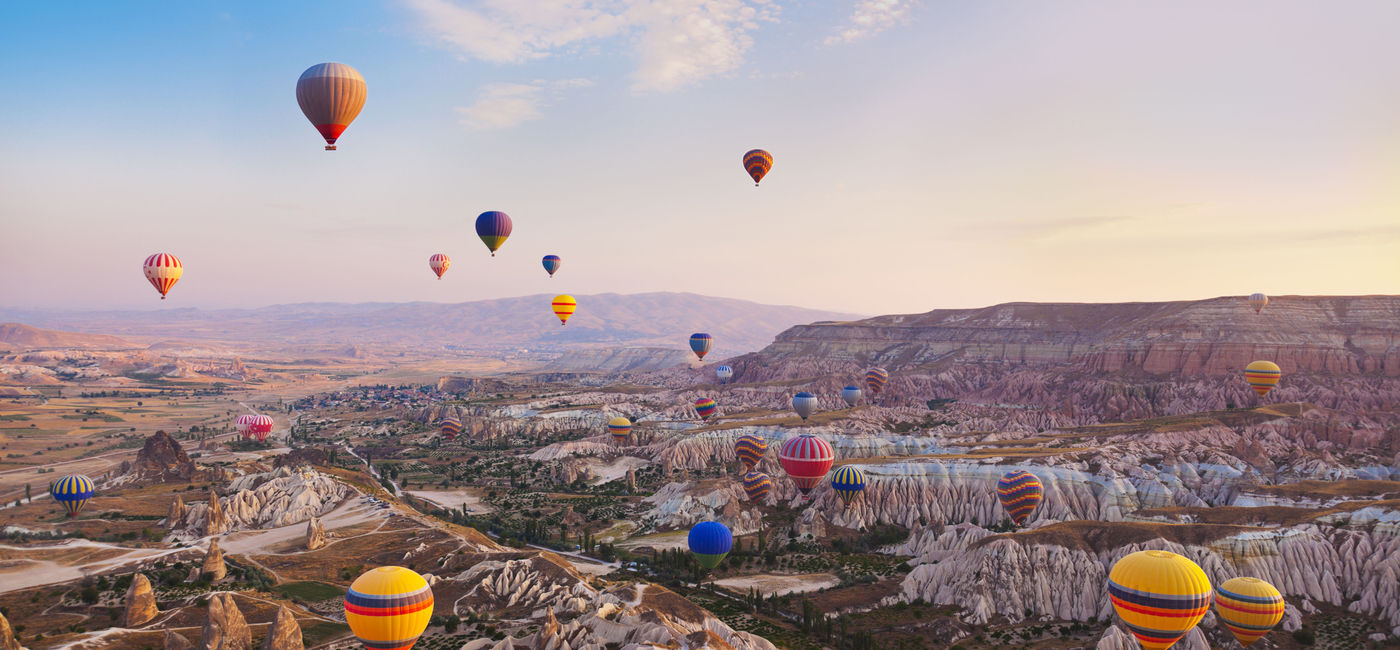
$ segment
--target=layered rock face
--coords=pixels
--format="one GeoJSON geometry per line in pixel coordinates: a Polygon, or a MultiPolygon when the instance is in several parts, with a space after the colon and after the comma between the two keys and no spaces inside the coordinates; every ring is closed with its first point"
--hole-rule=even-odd
{"type": "Polygon", "coordinates": [[[157,431],[146,439],[145,443],[134,461],[123,461],[114,479],[115,484],[138,484],[178,482],[219,479],[226,475],[222,470],[200,468],[192,461],[179,443],[165,431],[157,431]]]}
{"type": "Polygon", "coordinates": [[[195,650],[252,650],[251,630],[231,594],[227,593],[217,593],[210,597],[208,605],[208,619],[202,630],[201,639],[195,650]]]}
{"type": "Polygon", "coordinates": [[[284,605],[280,605],[274,621],[269,628],[260,650],[304,650],[303,638],[299,625],[289,609],[284,605]]]}
{"type": "Polygon", "coordinates": [[[125,607],[121,626],[130,628],[142,625],[152,620],[159,612],[157,608],[154,594],[151,584],[144,574],[137,573],[132,580],[125,598],[125,607]]]}
{"type": "Polygon", "coordinates": [[[241,476],[229,485],[230,496],[221,498],[212,493],[208,503],[188,504],[182,520],[165,524],[177,537],[184,540],[242,530],[279,527],[305,522],[314,517],[325,515],[354,493],[353,488],[306,467],[294,468],[283,467],[270,472],[241,476]]]}
{"type": "Polygon", "coordinates": [[[0,613],[0,650],[26,650],[18,642],[15,637],[14,631],[4,615],[0,613]]]}

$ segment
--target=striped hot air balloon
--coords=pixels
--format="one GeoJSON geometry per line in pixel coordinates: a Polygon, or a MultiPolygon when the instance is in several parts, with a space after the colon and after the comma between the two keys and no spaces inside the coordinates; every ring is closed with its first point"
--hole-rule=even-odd
{"type": "Polygon", "coordinates": [[[1260,360],[1249,363],[1245,369],[1245,377],[1247,382],[1262,399],[1281,379],[1281,371],[1278,365],[1270,361],[1260,360]]]}
{"type": "Polygon", "coordinates": [[[690,348],[696,355],[698,359],[702,360],[712,347],[713,339],[711,335],[707,333],[695,333],[690,336],[689,341],[690,348]]]}
{"type": "Polygon", "coordinates": [[[560,295],[555,297],[552,301],[552,309],[555,315],[559,318],[561,325],[565,325],[577,308],[577,302],[571,295],[560,295]]]}
{"type": "Polygon", "coordinates": [[[750,470],[756,467],[766,453],[768,446],[764,438],[754,435],[745,435],[738,438],[735,443],[735,451],[736,455],[745,468],[750,470]]]}
{"type": "Polygon", "coordinates": [[[722,382],[728,382],[733,376],[734,372],[731,366],[727,365],[720,365],[715,369],[717,379],[722,382]]]}
{"type": "Polygon", "coordinates": [[[862,396],[861,390],[857,386],[849,385],[842,389],[841,398],[851,407],[857,406],[862,396]]]}
{"type": "Polygon", "coordinates": [[[743,157],[743,165],[746,171],[754,181],[756,188],[763,178],[771,169],[773,165],[773,156],[768,152],[761,149],[754,149],[745,153],[743,157]]]}
{"type": "Polygon", "coordinates": [[[237,417],[235,421],[236,432],[245,440],[252,438],[252,425],[253,421],[256,416],[253,414],[244,414],[237,417]]]}
{"type": "Polygon", "coordinates": [[[1260,313],[1264,307],[1268,304],[1269,299],[1264,293],[1253,293],[1248,298],[1249,305],[1256,310],[1256,314],[1260,313]]]}
{"type": "Polygon", "coordinates": [[[864,490],[866,486],[866,477],[856,466],[847,465],[837,469],[832,478],[831,484],[833,489],[848,507],[864,490]]]}
{"type": "Polygon", "coordinates": [[[1249,646],[1271,631],[1283,617],[1285,606],[1284,599],[1278,590],[1267,582],[1251,577],[1235,577],[1217,586],[1215,593],[1215,603],[1217,615],[1221,622],[1237,639],[1242,646],[1249,646]]]}
{"type": "Polygon", "coordinates": [[[818,404],[817,399],[812,393],[806,392],[798,392],[792,399],[792,408],[804,421],[815,411],[818,404]]]}
{"type": "Polygon", "coordinates": [[[877,367],[873,367],[868,369],[865,375],[865,382],[867,387],[873,395],[878,395],[887,384],[889,375],[885,369],[877,367]]]}
{"type": "Polygon", "coordinates": [[[707,521],[696,524],[690,531],[688,535],[689,548],[695,557],[697,563],[706,569],[714,569],[732,549],[733,539],[731,531],[722,523],[715,521],[707,521]]]}
{"type": "Polygon", "coordinates": [[[785,471],[803,495],[807,494],[820,483],[832,466],[834,459],[834,453],[830,445],[823,439],[811,434],[804,433],[786,440],[780,448],[779,459],[785,471]]]}
{"type": "Polygon", "coordinates": [[[448,255],[441,253],[433,254],[429,259],[429,264],[431,269],[437,276],[439,281],[448,269],[451,263],[451,259],[448,255]]]}
{"type": "Polygon", "coordinates": [[[633,426],[632,422],[626,417],[619,416],[610,419],[607,425],[608,430],[613,439],[620,444],[626,441],[629,436],[633,426]]]}
{"type": "Polygon", "coordinates": [[[772,487],[772,483],[770,478],[767,474],[755,471],[749,471],[743,475],[742,480],[743,487],[748,498],[751,502],[758,503],[765,499],[770,492],[772,487]]]}
{"type": "Polygon", "coordinates": [[[1022,470],[1015,470],[1004,475],[998,482],[997,493],[1002,506],[1017,526],[1022,526],[1043,500],[1043,485],[1032,473],[1022,470]]]}
{"type": "Polygon", "coordinates": [[[479,215],[475,224],[475,228],[478,235],[494,256],[496,251],[502,246],[511,233],[513,228],[512,220],[506,213],[498,211],[487,211],[479,215]]]}
{"type": "Polygon", "coordinates": [[[253,416],[249,429],[252,436],[259,442],[264,442],[272,431],[275,425],[274,420],[268,416],[259,414],[253,416]]]}
{"type": "Polygon", "coordinates": [[[55,482],[50,491],[51,496],[65,507],[69,517],[74,517],[94,494],[95,488],[91,479],[83,475],[67,475],[55,482]]]}
{"type": "Polygon", "coordinates": [[[548,273],[550,278],[552,278],[556,271],[562,266],[562,259],[557,255],[550,254],[543,257],[542,262],[543,267],[548,273]]]}
{"type": "Polygon", "coordinates": [[[307,69],[298,80],[296,88],[297,101],[306,117],[320,133],[326,142],[325,151],[336,150],[336,141],[360,113],[367,98],[367,87],[364,79],[357,70],[347,64],[331,62],[314,65],[307,69]]]}
{"type": "Polygon", "coordinates": [[[717,411],[717,402],[710,398],[699,398],[694,403],[694,407],[697,414],[702,420],[707,421],[713,417],[717,411]]]}
{"type": "Polygon", "coordinates": [[[1112,603],[1119,616],[1146,650],[1164,650],[1171,647],[1202,619],[1209,607],[1212,596],[1211,584],[1200,567],[1183,556],[1163,550],[1148,550],[1133,553],[1122,558],[1111,569],[1107,586],[1112,603]]]}
{"type": "Polygon", "coordinates": [[[433,614],[434,600],[430,586],[421,575],[405,567],[385,566],[369,570],[354,581],[347,592],[344,603],[347,622],[355,635],[368,650],[410,650],[426,628],[433,614]]]}
{"type": "Polygon", "coordinates": [[[462,422],[458,418],[452,417],[444,417],[440,423],[440,434],[449,441],[453,440],[462,432],[463,428],[462,422]]]}
{"type": "Polygon", "coordinates": [[[182,262],[176,256],[166,253],[159,253],[148,256],[143,264],[143,271],[146,278],[160,294],[162,300],[166,299],[166,295],[173,285],[181,279],[183,272],[182,262]]]}

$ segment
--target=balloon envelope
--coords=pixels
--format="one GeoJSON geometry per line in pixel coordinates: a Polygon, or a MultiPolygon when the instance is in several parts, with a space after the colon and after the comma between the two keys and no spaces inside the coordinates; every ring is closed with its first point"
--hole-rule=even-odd
{"type": "Polygon", "coordinates": [[[440,424],[440,431],[443,437],[450,441],[456,439],[454,438],[462,432],[463,426],[460,420],[454,417],[444,417],[440,424]]]}
{"type": "Polygon", "coordinates": [[[1111,600],[1119,616],[1146,650],[1164,650],[1170,647],[1200,621],[1208,610],[1212,595],[1211,583],[1200,567],[1185,557],[1167,551],[1149,550],[1132,553],[1122,558],[1112,567],[1107,586],[1111,600]]]}
{"type": "Polygon", "coordinates": [[[754,149],[745,153],[743,157],[743,166],[747,172],[754,181],[756,186],[760,183],[763,177],[771,170],[773,163],[773,156],[768,152],[761,149],[754,149]]]}
{"type": "Polygon", "coordinates": [[[866,477],[857,467],[848,465],[838,469],[833,475],[831,484],[833,489],[847,506],[862,493],[866,486],[866,477]]]}
{"type": "Polygon", "coordinates": [[[734,373],[732,367],[725,365],[721,365],[716,368],[716,376],[721,381],[727,381],[732,378],[734,373]]]}
{"type": "Polygon", "coordinates": [[[805,433],[786,440],[780,449],[779,460],[785,471],[804,495],[809,494],[812,489],[816,487],[825,476],[833,464],[834,454],[830,445],[824,439],[805,433]]]}
{"type": "Polygon", "coordinates": [[[566,324],[569,319],[576,309],[577,305],[576,301],[571,295],[558,295],[552,301],[552,309],[554,313],[559,319],[562,325],[566,324]]]}
{"type": "Polygon", "coordinates": [[[143,273],[150,283],[160,293],[162,301],[166,298],[166,294],[183,275],[183,264],[176,256],[166,253],[158,253],[150,256],[143,262],[143,273]]]}
{"type": "Polygon", "coordinates": [[[720,563],[732,548],[733,540],[731,531],[722,523],[714,521],[707,521],[696,524],[690,531],[688,537],[689,548],[700,565],[707,569],[712,569],[720,563]]]}
{"type": "Polygon", "coordinates": [[[866,372],[865,379],[866,386],[873,394],[878,395],[888,382],[888,373],[885,369],[877,367],[872,367],[866,372]]]}
{"type": "Polygon", "coordinates": [[[478,235],[494,256],[496,251],[502,246],[513,230],[513,223],[506,213],[498,211],[487,211],[479,215],[475,224],[475,228],[478,235]]]}
{"type": "Polygon", "coordinates": [[[561,258],[557,255],[551,255],[547,255],[542,258],[542,265],[551,278],[560,267],[563,264],[561,258]]]}
{"type": "Polygon", "coordinates": [[[772,483],[770,478],[767,474],[755,471],[750,471],[742,476],[742,484],[748,499],[752,502],[756,503],[762,501],[770,492],[772,487],[772,483]]]}
{"type": "Polygon", "coordinates": [[[448,269],[451,263],[450,257],[445,254],[440,253],[432,255],[429,259],[430,268],[437,276],[439,280],[448,269]]]}
{"type": "Polygon", "coordinates": [[[354,581],[346,593],[344,606],[347,622],[355,636],[369,649],[409,650],[426,628],[433,614],[434,601],[431,589],[423,577],[410,569],[393,566],[385,566],[369,570],[354,581]]]}
{"type": "Polygon", "coordinates": [[[1269,361],[1259,360],[1246,365],[1245,374],[1246,381],[1260,397],[1264,396],[1281,380],[1281,371],[1278,365],[1269,361]]]}
{"type": "Polygon", "coordinates": [[[707,421],[717,413],[717,405],[716,401],[710,398],[700,398],[695,401],[694,407],[698,416],[707,421]]]}
{"type": "Polygon", "coordinates": [[[357,70],[347,64],[330,62],[318,64],[307,69],[298,80],[296,88],[297,101],[305,116],[320,133],[326,142],[325,150],[335,150],[336,141],[360,113],[367,97],[367,87],[364,79],[357,70]]]}
{"type": "Polygon", "coordinates": [[[806,392],[799,392],[792,398],[792,406],[795,412],[805,421],[815,410],[817,406],[817,399],[812,393],[806,392]]]}
{"type": "Polygon", "coordinates": [[[997,490],[999,501],[1017,527],[1023,525],[1043,499],[1043,485],[1032,473],[1022,470],[1015,470],[1004,475],[998,482],[997,490]]]}
{"type": "Polygon", "coordinates": [[[620,442],[625,441],[630,434],[633,426],[631,421],[625,417],[620,416],[610,419],[607,425],[608,431],[616,441],[620,442]]]}
{"type": "Polygon", "coordinates": [[[862,396],[861,390],[855,386],[847,386],[842,389],[841,396],[842,398],[849,406],[853,407],[858,404],[862,396]]]}
{"type": "Polygon", "coordinates": [[[735,450],[736,456],[747,469],[753,469],[761,460],[769,447],[764,439],[755,435],[745,435],[738,438],[735,443],[735,450]]]}
{"type": "Polygon", "coordinates": [[[1252,577],[1235,577],[1217,586],[1215,594],[1215,603],[1218,619],[1235,636],[1242,646],[1248,646],[1257,641],[1274,628],[1283,617],[1285,606],[1284,600],[1279,591],[1269,583],[1252,577]]]}
{"type": "Polygon", "coordinates": [[[1265,294],[1259,293],[1255,293],[1248,296],[1248,301],[1251,307],[1255,309],[1256,313],[1260,313],[1264,307],[1268,304],[1269,299],[1265,294]]]}
{"type": "Polygon", "coordinates": [[[78,512],[95,493],[95,488],[91,479],[83,475],[77,474],[63,477],[54,483],[50,492],[54,499],[64,506],[70,517],[75,516],[78,512]]]}
{"type": "Polygon", "coordinates": [[[236,432],[244,439],[250,439],[252,436],[252,425],[253,421],[256,416],[252,414],[244,414],[237,417],[235,421],[236,432]]]}
{"type": "Polygon", "coordinates": [[[711,348],[713,340],[710,334],[706,333],[695,333],[690,336],[689,341],[690,347],[701,361],[711,348]]]}
{"type": "Polygon", "coordinates": [[[253,416],[249,429],[252,436],[259,442],[264,442],[273,429],[275,424],[272,418],[265,415],[259,414],[253,416]]]}

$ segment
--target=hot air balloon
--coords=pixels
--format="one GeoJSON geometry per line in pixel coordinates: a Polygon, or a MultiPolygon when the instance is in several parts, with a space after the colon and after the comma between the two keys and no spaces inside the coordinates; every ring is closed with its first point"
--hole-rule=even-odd
{"type": "Polygon", "coordinates": [[[1147,550],[1129,554],[1116,562],[1110,573],[1107,587],[1113,604],[1120,617],[1146,650],[1164,650],[1172,646],[1203,618],[1209,607],[1212,591],[1209,580],[1200,567],[1183,556],[1163,550],[1147,550]]]}
{"type": "Polygon", "coordinates": [[[1260,313],[1264,307],[1268,304],[1269,299],[1264,293],[1253,293],[1248,298],[1249,305],[1256,310],[1256,314],[1260,313]]]}
{"type": "Polygon", "coordinates": [[[1252,577],[1235,577],[1217,586],[1215,594],[1215,602],[1217,615],[1223,625],[1232,632],[1242,646],[1249,646],[1273,629],[1279,622],[1284,614],[1285,604],[1280,592],[1269,583],[1252,577]]]}
{"type": "Polygon", "coordinates": [[[183,270],[182,262],[176,256],[166,253],[157,253],[148,257],[143,264],[144,275],[160,294],[162,300],[166,299],[166,294],[182,276],[183,270]]]}
{"type": "Polygon", "coordinates": [[[848,465],[838,468],[833,475],[831,483],[833,489],[848,507],[864,490],[866,486],[866,479],[863,473],[857,467],[848,465]]]}
{"type": "Polygon", "coordinates": [[[545,255],[542,259],[542,265],[549,275],[552,278],[556,271],[562,266],[562,259],[557,255],[549,254],[551,255],[545,255]]]}
{"type": "Polygon", "coordinates": [[[817,406],[817,399],[812,393],[806,392],[799,392],[792,398],[792,407],[797,414],[805,421],[815,410],[817,406]]]}
{"type": "Polygon", "coordinates": [[[513,224],[510,218],[506,213],[498,211],[488,211],[479,215],[476,221],[475,227],[478,235],[494,256],[496,251],[501,247],[512,232],[513,224]]]}
{"type": "Polygon", "coordinates": [[[555,315],[559,318],[561,325],[565,325],[571,316],[576,311],[577,304],[576,300],[571,296],[562,294],[555,297],[552,302],[552,309],[555,315]]]}
{"type": "Polygon", "coordinates": [[[50,491],[53,498],[64,506],[68,513],[69,517],[74,517],[94,494],[95,490],[92,480],[85,475],[67,475],[55,482],[50,491]]]}
{"type": "Polygon", "coordinates": [[[787,439],[780,448],[779,459],[784,469],[803,495],[806,495],[821,482],[833,464],[834,453],[830,445],[823,439],[807,433],[787,439]]]}
{"type": "Polygon", "coordinates": [[[244,414],[237,417],[235,421],[236,432],[245,440],[252,438],[252,422],[256,416],[252,414],[244,414]]]}
{"type": "Polygon", "coordinates": [[[307,69],[298,80],[296,88],[297,101],[306,117],[320,133],[326,142],[325,150],[336,150],[335,142],[362,110],[367,96],[367,87],[364,79],[357,70],[346,64],[332,62],[317,64],[307,69]]]}
{"type": "Polygon", "coordinates": [[[865,381],[867,388],[871,391],[872,395],[878,395],[888,382],[888,373],[885,369],[877,367],[872,367],[865,373],[865,381]]]}
{"type": "Polygon", "coordinates": [[[773,156],[766,151],[761,149],[754,149],[745,153],[743,157],[743,165],[745,169],[754,181],[757,188],[762,179],[771,169],[773,165],[773,156]]]}
{"type": "Polygon", "coordinates": [[[424,577],[409,569],[395,566],[384,566],[367,571],[353,582],[346,594],[344,606],[347,621],[352,631],[368,650],[410,650],[426,628],[433,614],[434,601],[431,589],[424,577]]]}
{"type": "Polygon", "coordinates": [[[862,396],[861,390],[857,387],[852,385],[848,385],[843,388],[841,394],[841,398],[851,407],[857,406],[862,396]]]}
{"type": "Polygon", "coordinates": [[[716,401],[710,398],[699,398],[694,403],[694,407],[698,416],[702,418],[702,420],[707,421],[717,413],[717,405],[716,401]]]}
{"type": "Polygon", "coordinates": [[[454,417],[444,417],[440,423],[440,434],[449,441],[453,440],[463,431],[463,426],[460,420],[454,417]]]}
{"type": "Polygon", "coordinates": [[[429,259],[429,264],[431,269],[437,276],[439,280],[448,269],[451,263],[451,259],[448,255],[441,253],[433,254],[429,259]]]}
{"type": "Polygon", "coordinates": [[[1022,470],[1015,470],[1006,474],[999,480],[997,488],[998,498],[1015,525],[1022,526],[1043,500],[1043,485],[1032,473],[1022,470]]]}
{"type": "Polygon", "coordinates": [[[766,453],[768,446],[764,439],[755,435],[745,435],[738,438],[735,443],[735,451],[736,455],[745,468],[751,470],[756,467],[766,453]]]}
{"type": "Polygon", "coordinates": [[[732,367],[725,365],[721,365],[716,368],[716,377],[722,382],[727,382],[732,378],[734,373],[732,367]]]}
{"type": "Polygon", "coordinates": [[[688,537],[689,548],[698,563],[707,570],[715,568],[731,550],[733,545],[733,539],[731,531],[722,523],[714,521],[707,521],[696,524],[690,531],[688,537]]]}
{"type": "Polygon", "coordinates": [[[689,341],[690,348],[696,355],[701,361],[711,348],[713,340],[711,335],[707,333],[695,333],[690,336],[689,341]]]}
{"type": "Polygon", "coordinates": [[[1249,363],[1245,369],[1245,378],[1248,383],[1261,398],[1265,396],[1279,381],[1281,377],[1281,371],[1278,365],[1270,361],[1260,360],[1249,363]]]}
{"type": "Polygon", "coordinates": [[[249,429],[252,436],[259,442],[264,442],[272,431],[275,425],[275,423],[271,417],[261,414],[253,416],[249,429]]]}
{"type": "Polygon", "coordinates": [[[748,499],[752,502],[757,503],[765,499],[770,492],[772,487],[772,483],[770,478],[767,474],[755,471],[749,471],[742,476],[742,484],[748,499]]]}
{"type": "Polygon", "coordinates": [[[620,444],[624,443],[629,436],[633,426],[632,421],[625,417],[619,416],[610,419],[607,424],[608,431],[616,442],[620,444]]]}

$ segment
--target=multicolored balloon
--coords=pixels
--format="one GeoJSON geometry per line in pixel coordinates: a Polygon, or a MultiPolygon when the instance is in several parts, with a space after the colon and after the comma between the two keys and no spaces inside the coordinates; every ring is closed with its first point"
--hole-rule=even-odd
{"type": "Polygon", "coordinates": [[[799,392],[792,398],[792,407],[797,414],[805,421],[815,410],[818,404],[817,399],[812,393],[806,392],[799,392]]]}
{"type": "Polygon", "coordinates": [[[347,64],[331,62],[313,65],[303,73],[297,82],[296,93],[298,104],[306,117],[326,141],[325,151],[336,151],[336,141],[360,113],[367,98],[367,87],[364,79],[357,70],[347,64]]]}
{"type": "Polygon", "coordinates": [[[475,228],[478,235],[494,256],[496,251],[503,245],[512,232],[513,224],[510,218],[506,213],[498,211],[487,211],[479,215],[475,224],[475,228]]]}
{"type": "Polygon", "coordinates": [[[716,377],[722,382],[728,382],[733,376],[734,372],[731,366],[725,365],[721,365],[716,368],[716,377]]]}
{"type": "Polygon", "coordinates": [[[765,499],[770,492],[772,487],[772,483],[770,478],[767,474],[755,471],[749,471],[743,475],[741,480],[745,492],[748,498],[751,502],[758,503],[765,499]]]}
{"type": "Polygon", "coordinates": [[[149,256],[143,263],[143,271],[146,278],[160,294],[162,300],[166,300],[166,294],[182,276],[183,270],[182,262],[176,256],[166,253],[158,253],[149,256]]]}
{"type": "Polygon", "coordinates": [[[707,421],[713,417],[717,411],[717,402],[710,398],[699,398],[694,403],[694,407],[697,414],[702,420],[707,421]]]}
{"type": "Polygon", "coordinates": [[[1245,369],[1245,377],[1247,382],[1262,399],[1281,379],[1281,370],[1279,366],[1271,361],[1260,360],[1249,363],[1245,369]]]}
{"type": "Polygon", "coordinates": [[[551,279],[555,273],[561,267],[562,263],[561,258],[557,255],[549,254],[551,255],[545,255],[542,259],[542,265],[549,275],[551,279]]]}
{"type": "Polygon", "coordinates": [[[1212,596],[1211,584],[1200,567],[1182,555],[1160,550],[1146,550],[1127,555],[1115,563],[1110,573],[1107,587],[1114,609],[1145,650],[1164,650],[1172,646],[1203,618],[1209,607],[1212,596]]]}
{"type": "Polygon", "coordinates": [[[701,361],[711,348],[713,340],[711,335],[707,333],[695,333],[690,336],[689,341],[690,348],[696,355],[701,361]]]}
{"type": "Polygon", "coordinates": [[[1043,486],[1036,476],[1025,470],[1015,470],[1004,475],[998,482],[997,493],[1001,504],[1016,526],[1022,526],[1043,500],[1043,486]]]}
{"type": "Polygon", "coordinates": [[[442,253],[438,253],[430,256],[429,261],[430,268],[437,276],[439,280],[448,269],[451,263],[450,257],[442,253]]]}
{"type": "Polygon", "coordinates": [[[50,491],[51,496],[65,507],[69,517],[74,517],[94,494],[95,490],[94,484],[91,479],[83,475],[67,475],[55,482],[50,491]]]}
{"type": "Polygon", "coordinates": [[[715,521],[707,521],[696,524],[690,531],[688,535],[689,548],[695,557],[697,563],[708,570],[714,569],[732,549],[733,539],[731,531],[722,523],[715,521]]]}
{"type": "Polygon", "coordinates": [[[743,157],[743,165],[745,169],[754,181],[757,188],[762,179],[771,169],[773,165],[773,156],[768,152],[761,149],[754,149],[745,153],[743,157]]]}
{"type": "Polygon", "coordinates": [[[565,325],[577,308],[577,301],[571,296],[562,294],[555,297],[552,301],[552,309],[554,314],[559,318],[561,325],[565,325]]]}
{"type": "Polygon", "coordinates": [[[779,457],[781,465],[803,495],[808,495],[822,480],[830,469],[834,461],[834,453],[830,445],[823,439],[811,434],[805,433],[786,440],[780,448],[779,457]]]}
{"type": "Polygon", "coordinates": [[[608,420],[607,427],[612,438],[620,444],[627,440],[633,427],[631,420],[625,417],[619,416],[608,420]]]}
{"type": "Polygon", "coordinates": [[[878,395],[886,385],[889,377],[888,373],[885,369],[877,367],[872,367],[865,373],[865,382],[867,387],[873,395],[878,395]]]}
{"type": "Polygon", "coordinates": [[[735,443],[735,452],[737,457],[747,470],[751,470],[755,468],[766,453],[768,446],[763,438],[755,435],[747,434],[738,438],[735,443]]]}
{"type": "Polygon", "coordinates": [[[1267,634],[1280,622],[1285,610],[1285,602],[1280,592],[1269,583],[1253,577],[1235,577],[1217,586],[1215,593],[1215,603],[1217,615],[1222,624],[1233,634],[1242,646],[1249,646],[1267,634]]]}
{"type": "Polygon", "coordinates": [[[253,415],[249,428],[250,434],[259,442],[265,442],[267,438],[274,428],[275,423],[271,417],[261,414],[253,415]]]}
{"type": "Polygon", "coordinates": [[[394,566],[385,566],[369,570],[356,579],[347,591],[344,606],[347,622],[355,635],[368,650],[410,650],[426,628],[433,614],[434,600],[431,588],[423,577],[410,569],[394,566]]]}
{"type": "Polygon", "coordinates": [[[862,396],[861,390],[857,387],[852,385],[848,385],[843,388],[841,394],[841,398],[851,407],[857,406],[862,396]]]}
{"type": "Polygon", "coordinates": [[[462,422],[458,419],[454,417],[444,417],[440,423],[440,434],[449,441],[453,440],[462,432],[463,428],[462,422]]]}
{"type": "Polygon", "coordinates": [[[833,489],[848,507],[864,490],[866,486],[866,477],[856,466],[847,465],[839,468],[833,475],[831,483],[833,489]]]}
{"type": "Polygon", "coordinates": [[[1264,307],[1268,304],[1269,299],[1264,293],[1253,293],[1248,297],[1248,301],[1251,307],[1255,309],[1256,314],[1260,313],[1264,307]]]}

